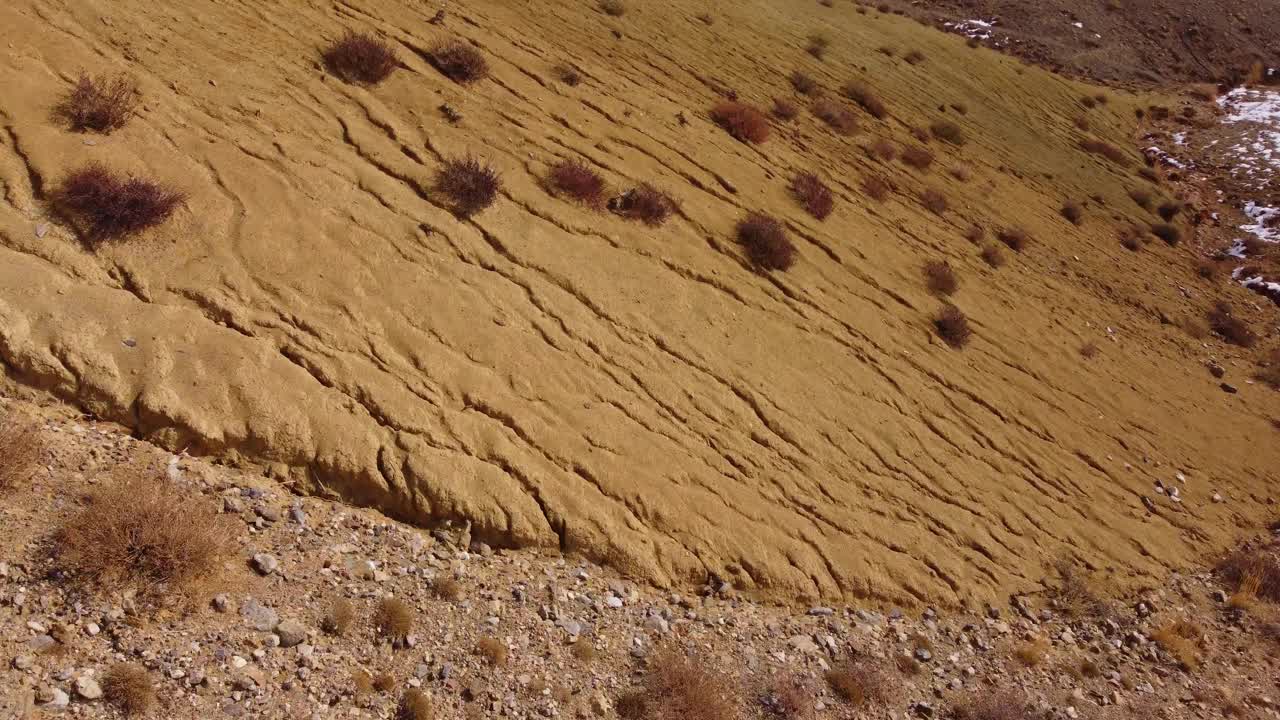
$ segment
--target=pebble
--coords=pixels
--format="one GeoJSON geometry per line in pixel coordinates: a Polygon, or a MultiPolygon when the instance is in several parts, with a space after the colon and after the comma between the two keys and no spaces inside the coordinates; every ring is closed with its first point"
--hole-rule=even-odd
{"type": "Polygon", "coordinates": [[[279,638],[280,646],[285,648],[292,647],[299,645],[307,638],[307,628],[301,623],[295,620],[286,620],[279,623],[275,629],[276,634],[279,638]]]}
{"type": "Polygon", "coordinates": [[[75,690],[78,697],[87,700],[95,700],[103,697],[103,691],[98,682],[94,678],[87,675],[81,675],[75,682],[75,690]]]}
{"type": "Polygon", "coordinates": [[[280,619],[276,611],[263,605],[254,598],[248,598],[241,608],[241,614],[253,629],[263,632],[270,632],[276,629],[280,619]]]}
{"type": "Polygon", "coordinates": [[[263,553],[254,554],[252,561],[255,569],[264,576],[269,575],[276,571],[279,566],[279,560],[272,555],[263,553]]]}
{"type": "Polygon", "coordinates": [[[33,655],[25,654],[23,655],[19,655],[13,658],[12,663],[13,668],[22,671],[28,670],[34,666],[35,662],[35,658],[33,655]]]}

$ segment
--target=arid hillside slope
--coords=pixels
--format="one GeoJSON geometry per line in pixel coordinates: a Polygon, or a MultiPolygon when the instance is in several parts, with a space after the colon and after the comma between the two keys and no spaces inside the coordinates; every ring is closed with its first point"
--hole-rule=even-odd
{"type": "MultiPolygon", "coordinates": [[[[1127,582],[1225,548],[1238,528],[1273,513],[1279,397],[1232,364],[1248,357],[1212,338],[1195,340],[1167,320],[1202,315],[1216,295],[1190,272],[1184,249],[1154,242],[1135,254],[1116,240],[1120,221],[1158,222],[1131,201],[1129,191],[1162,192],[1134,173],[1142,163],[1130,146],[1140,101],[1069,81],[898,17],[815,3],[649,0],[613,17],[582,1],[453,3],[437,25],[435,5],[389,0],[284,3],[15,0],[0,7],[0,359],[15,384],[54,394],[170,448],[256,461],[296,490],[337,496],[417,522],[470,521],[472,536],[499,545],[561,547],[665,585],[719,576],[750,592],[957,604],[1036,586],[1048,559],[1068,553],[1127,582]],[[173,221],[143,236],[88,251],[50,202],[66,174],[90,161],[169,182],[189,195],[173,221]],[[767,109],[778,96],[808,107],[787,80],[796,68],[808,73],[862,125],[855,135],[838,135],[807,111],[757,146],[737,142],[708,118],[726,93],[767,109]],[[620,189],[651,182],[680,201],[677,216],[659,228],[584,208],[547,192],[547,168],[566,157],[588,162],[620,189]],[[144,95],[139,117],[111,136],[72,133],[51,116],[81,71],[131,73],[144,95]],[[351,86],[324,72],[319,52],[349,29],[386,36],[402,66],[376,87],[351,86]],[[441,161],[473,153],[502,169],[505,190],[493,208],[459,219],[433,186],[441,161]],[[799,249],[788,272],[758,272],[734,240],[735,225],[751,210],[780,217],[799,249]],[[968,315],[973,340],[957,350],[938,339],[932,321],[942,304],[921,278],[926,261],[948,261],[960,279],[952,301],[968,315]],[[439,42],[460,38],[484,53],[490,77],[465,87],[449,81],[427,59],[439,42]],[[864,149],[879,140],[917,150],[933,122],[955,122],[966,143],[928,142],[937,160],[923,171],[864,149]],[[835,211],[822,223],[805,214],[786,190],[796,171],[817,171],[835,189],[835,211]],[[1022,226],[1031,240],[996,269],[979,257],[999,229],[1022,226]],[[870,83],[888,108],[879,120],[835,94],[850,79],[870,83]],[[1087,137],[1127,149],[1117,163],[1079,148],[1087,137]],[[1238,392],[1225,394],[1203,364],[1220,361],[1238,392]],[[1064,201],[1085,203],[1079,227],[1060,216],[1064,201]],[[883,202],[863,189],[873,176],[894,186],[883,202]],[[821,61],[805,50],[814,32],[830,41],[821,61]],[[945,195],[947,207],[923,208],[925,190],[945,195]],[[1179,486],[1180,503],[1154,490],[1179,486]],[[975,222],[988,240],[965,239],[975,222]]],[[[1239,312],[1250,313],[1257,296],[1227,288],[1239,312]]]]}

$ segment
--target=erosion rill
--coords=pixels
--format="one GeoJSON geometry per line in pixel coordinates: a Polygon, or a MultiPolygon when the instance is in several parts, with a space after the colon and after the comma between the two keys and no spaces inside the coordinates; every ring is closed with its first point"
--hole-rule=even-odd
{"type": "Polygon", "coordinates": [[[1177,284],[1191,273],[1182,249],[1157,242],[1133,253],[1116,239],[1122,226],[1154,223],[1129,192],[1157,193],[1132,143],[1146,99],[1083,85],[890,14],[763,0],[716,4],[713,23],[692,0],[650,0],[608,14],[571,1],[452,3],[446,16],[402,0],[290,3],[13,0],[0,8],[0,353],[11,388],[46,392],[166,447],[258,465],[296,490],[340,498],[418,523],[469,522],[473,536],[499,546],[557,547],[666,586],[719,576],[747,593],[957,606],[1036,587],[1051,559],[1068,553],[1125,585],[1192,563],[1263,518],[1280,463],[1275,392],[1255,384],[1227,396],[1203,368],[1204,341],[1166,320],[1204,312],[1177,284]],[[136,227],[135,205],[66,203],[65,179],[90,163],[186,198],[164,222],[126,237],[95,236],[83,213],[136,227]],[[135,115],[111,133],[77,132],[57,112],[84,72],[123,73],[138,84],[135,115]],[[610,187],[608,202],[582,202],[551,177],[572,160],[610,187]],[[827,189],[831,208],[815,213],[796,198],[827,189]],[[778,100],[800,114],[789,121],[761,114],[778,100]],[[356,65],[321,55],[342,40],[356,65]],[[947,263],[949,295],[925,277],[947,263]],[[809,81],[800,96],[789,79],[799,70],[809,81]],[[819,181],[793,190],[802,172],[819,181]]]}

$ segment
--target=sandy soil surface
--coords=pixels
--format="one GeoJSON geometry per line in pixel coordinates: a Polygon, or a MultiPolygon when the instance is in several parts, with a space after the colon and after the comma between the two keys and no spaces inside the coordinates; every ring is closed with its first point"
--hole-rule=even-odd
{"type": "Polygon", "coordinates": [[[1274,4],[1266,0],[1128,0],[1085,2],[1066,0],[926,0],[895,5],[950,30],[985,37],[983,41],[1052,68],[1110,83],[1134,81],[1162,86],[1175,82],[1203,81],[1224,82],[1243,77],[1254,62],[1280,68],[1280,54],[1274,42],[1280,28],[1274,4]]]}
{"type": "Polygon", "coordinates": [[[844,604],[761,606],[727,586],[663,592],[575,558],[491,549],[454,527],[430,532],[334,502],[294,495],[265,477],[165,452],[130,437],[128,428],[88,420],[58,409],[0,400],[0,412],[8,422],[33,423],[41,438],[40,462],[0,495],[0,665],[0,718],[118,718],[106,678],[120,662],[139,665],[156,691],[151,718],[390,718],[402,693],[415,688],[430,696],[436,720],[484,718],[618,718],[617,702],[671,652],[697,659],[696,671],[719,677],[737,720],[829,720],[974,717],[953,714],[975,698],[1002,697],[1002,714],[977,717],[1052,720],[1274,718],[1280,715],[1280,627],[1275,604],[1238,602],[1203,566],[1163,578],[1132,594],[1084,606],[1063,592],[1097,592],[1099,576],[1077,567],[1071,585],[1052,573],[1029,594],[1015,594],[971,613],[844,604]],[[157,610],[128,593],[91,591],[66,572],[51,538],[120,467],[149,468],[182,488],[191,503],[217,507],[232,548],[224,568],[199,585],[208,594],[187,611],[157,610]],[[851,666],[873,670],[882,684],[860,704],[843,699],[827,681],[826,671],[851,666]],[[381,636],[372,617],[377,604],[389,596],[407,604],[413,619],[407,642],[396,646],[381,636]],[[325,630],[325,619],[338,601],[351,603],[353,621],[341,634],[325,630]],[[1195,637],[1175,655],[1161,631],[1178,624],[1195,637]],[[433,590],[442,580],[454,583],[448,595],[433,590]],[[479,653],[484,640],[501,655],[479,653]]]}
{"type": "Polygon", "coordinates": [[[451,521],[494,547],[533,546],[575,553],[661,585],[697,585],[711,576],[747,593],[971,606],[1037,584],[1049,559],[1068,552],[1125,586],[1197,561],[1274,511],[1280,395],[1247,379],[1257,353],[1187,336],[1175,323],[1226,297],[1251,319],[1266,317],[1243,287],[1199,291],[1186,247],[1122,250],[1115,228],[1145,215],[1129,198],[1140,156],[1125,168],[1079,150],[1085,136],[1128,147],[1145,99],[1110,93],[1105,104],[1081,102],[1101,92],[888,14],[757,0],[713,8],[687,0],[637,3],[621,18],[566,0],[527,5],[479,0],[449,8],[442,26],[429,23],[437,7],[399,2],[281,3],[17,0],[0,8],[0,356],[15,393],[50,393],[166,447],[256,465],[297,491],[342,498],[425,526],[451,521]],[[172,182],[190,195],[176,219],[144,237],[89,253],[47,204],[66,173],[91,160],[172,182]],[[792,94],[786,76],[800,67],[831,91],[854,77],[874,83],[891,111],[850,138],[834,135],[807,113],[759,147],[738,143],[706,119],[709,106],[729,91],[759,106],[792,94]],[[658,230],[580,208],[545,192],[548,165],[579,156],[621,187],[652,181],[681,201],[679,216],[658,230]],[[72,134],[49,116],[81,70],[131,72],[145,96],[140,117],[112,136],[72,134]],[[431,185],[442,158],[481,154],[504,171],[505,190],[496,207],[465,221],[448,212],[431,185]],[[402,67],[375,89],[346,85],[322,71],[317,53],[351,27],[393,40],[402,67]],[[733,225],[751,209],[781,216],[801,250],[788,273],[756,274],[733,241],[733,225]],[[946,347],[930,327],[940,303],[922,284],[922,264],[944,258],[956,268],[975,339],[963,352],[946,347]],[[953,120],[970,140],[961,147],[932,142],[938,161],[928,174],[872,158],[863,148],[880,137],[915,146],[911,128],[953,120]],[[493,67],[490,78],[465,89],[437,74],[422,54],[452,37],[478,46],[493,67]],[[835,186],[838,209],[824,224],[805,216],[785,190],[792,172],[814,169],[835,186]],[[973,222],[989,230],[1020,224],[1035,240],[995,271],[963,235],[973,222]],[[879,204],[858,189],[868,174],[891,179],[897,192],[879,204]],[[929,187],[946,193],[951,208],[938,217],[916,200],[929,187]],[[1058,214],[1066,199],[1089,204],[1080,228],[1058,214]],[[815,31],[831,40],[823,62],[804,52],[815,31]],[[581,85],[559,83],[556,66],[576,66],[581,85]],[[439,112],[445,102],[463,116],[453,125],[439,112]]]}

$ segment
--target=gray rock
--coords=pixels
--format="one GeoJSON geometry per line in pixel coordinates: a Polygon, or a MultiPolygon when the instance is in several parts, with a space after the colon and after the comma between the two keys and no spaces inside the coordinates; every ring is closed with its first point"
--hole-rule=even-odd
{"type": "Polygon", "coordinates": [[[75,691],[78,697],[89,701],[100,699],[103,695],[103,691],[99,684],[93,677],[86,675],[81,675],[75,682],[75,691]]]}
{"type": "Polygon", "coordinates": [[[261,632],[270,632],[276,629],[280,621],[276,611],[263,605],[254,598],[248,598],[241,608],[241,614],[252,628],[261,632]]]}
{"type": "Polygon", "coordinates": [[[647,617],[644,622],[644,629],[662,634],[669,632],[670,626],[667,620],[661,616],[654,614],[647,617]]]}
{"type": "Polygon", "coordinates": [[[814,642],[812,638],[806,635],[796,635],[791,637],[788,641],[789,646],[798,652],[809,654],[815,653],[819,651],[819,646],[814,642]]]}
{"type": "Polygon", "coordinates": [[[307,628],[301,623],[295,620],[285,620],[277,625],[275,631],[280,640],[280,645],[285,648],[297,646],[306,640],[307,636],[307,628]]]}
{"type": "Polygon", "coordinates": [[[35,658],[33,655],[25,654],[23,655],[19,655],[13,658],[12,663],[13,668],[22,671],[28,670],[34,666],[35,662],[35,658]]]}
{"type": "Polygon", "coordinates": [[[814,607],[809,610],[807,614],[811,616],[828,617],[834,615],[834,609],[827,607],[814,607]]]}
{"type": "Polygon", "coordinates": [[[276,571],[279,566],[279,561],[272,555],[264,553],[260,553],[253,556],[252,561],[254,568],[262,575],[269,575],[276,571]]]}
{"type": "Polygon", "coordinates": [[[44,687],[39,691],[37,699],[43,704],[55,708],[63,708],[68,706],[70,699],[68,694],[60,688],[54,687],[44,687]]]}
{"type": "Polygon", "coordinates": [[[926,648],[921,647],[915,649],[914,654],[916,659],[922,662],[929,662],[932,658],[932,654],[930,650],[926,648]]]}

